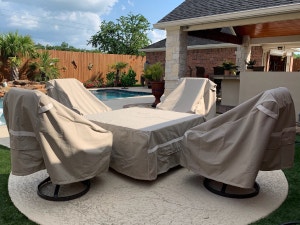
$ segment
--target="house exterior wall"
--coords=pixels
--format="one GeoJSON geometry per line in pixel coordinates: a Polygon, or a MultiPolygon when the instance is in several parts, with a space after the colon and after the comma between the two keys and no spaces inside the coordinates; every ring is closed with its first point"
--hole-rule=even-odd
{"type": "Polygon", "coordinates": [[[251,51],[251,60],[256,60],[256,62],[255,66],[263,66],[263,60],[262,62],[263,56],[263,48],[259,46],[252,46],[251,51]]]}
{"type": "Polygon", "coordinates": [[[300,58],[297,58],[293,60],[293,71],[296,71],[294,72],[299,71],[300,73],[300,58]]]}
{"type": "Polygon", "coordinates": [[[187,64],[187,71],[186,76],[189,76],[196,77],[196,66],[199,67],[204,67],[205,69],[205,74],[208,75],[213,75],[214,73],[213,67],[220,66],[221,66],[224,61],[230,61],[234,63],[235,63],[236,59],[235,54],[236,48],[223,48],[221,49],[206,49],[190,50],[188,51],[187,64]]]}
{"type": "MultiPolygon", "coordinates": [[[[187,55],[187,66],[185,76],[188,77],[196,77],[196,66],[203,67],[205,68],[205,73],[209,75],[213,75],[213,67],[218,66],[219,66],[224,62],[222,61],[228,60],[234,62],[235,62],[235,54],[236,48],[225,48],[221,49],[206,49],[188,50],[187,55]]],[[[165,62],[165,51],[161,51],[159,52],[146,52],[146,60],[150,62],[150,63],[161,62],[164,66],[165,62]]]]}
{"type": "MultiPolygon", "coordinates": [[[[208,49],[188,50],[187,56],[187,60],[186,77],[191,77],[189,76],[196,77],[196,66],[203,66],[207,75],[213,75],[213,67],[221,65],[224,60],[229,60],[235,63],[235,54],[236,48],[218,48],[214,49],[208,49]]],[[[165,51],[158,51],[156,52],[146,52],[146,59],[151,63],[160,62],[165,66],[165,51]]],[[[258,46],[252,46],[251,51],[251,59],[256,59],[256,66],[262,66],[263,60],[262,62],[263,56],[263,51],[262,47],[258,46]]],[[[293,71],[300,71],[300,58],[298,58],[293,60],[293,71]]]]}
{"type": "Polygon", "coordinates": [[[165,51],[160,51],[158,52],[147,52],[146,55],[146,59],[150,64],[158,62],[161,62],[163,66],[164,64],[165,66],[165,51]]]}

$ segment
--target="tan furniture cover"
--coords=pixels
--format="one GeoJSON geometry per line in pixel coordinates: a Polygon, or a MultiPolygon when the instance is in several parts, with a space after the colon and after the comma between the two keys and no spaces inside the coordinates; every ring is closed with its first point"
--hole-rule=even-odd
{"type": "Polygon", "coordinates": [[[188,77],[190,78],[181,78],[177,87],[160,103],[155,107],[163,110],[169,110],[178,112],[182,112],[199,114],[204,115],[207,120],[215,117],[216,113],[216,84],[210,80],[206,78],[194,78],[188,77]]]}
{"type": "Polygon", "coordinates": [[[85,115],[86,118],[113,133],[113,145],[111,157],[110,167],[118,172],[136,179],[147,180],[153,180],[157,178],[157,175],[167,171],[171,168],[179,165],[180,152],[183,148],[182,139],[185,131],[205,121],[203,116],[199,115],[169,111],[158,110],[150,108],[131,107],[92,115],[85,115]]]}
{"type": "Polygon", "coordinates": [[[111,108],[106,105],[101,101],[97,97],[84,87],[81,82],[74,78],[67,78],[65,79],[54,79],[47,82],[46,83],[47,94],[59,102],[81,115],[85,115],[108,111],[111,111],[111,108]]]}
{"type": "Polygon", "coordinates": [[[66,184],[85,180],[91,178],[108,169],[112,145],[112,133],[87,120],[58,102],[39,91],[28,90],[16,88],[11,88],[9,92],[5,95],[3,103],[5,117],[10,137],[12,173],[21,176],[30,174],[46,168],[51,180],[55,184],[66,184]]]}
{"type": "Polygon", "coordinates": [[[296,129],[295,112],[293,101],[289,91],[285,88],[276,88],[259,94],[229,111],[191,129],[186,132],[184,138],[184,149],[181,156],[181,165],[196,173],[208,178],[231,185],[243,188],[252,188],[259,170],[266,171],[288,168],[293,166],[294,157],[295,129],[296,129]]]}

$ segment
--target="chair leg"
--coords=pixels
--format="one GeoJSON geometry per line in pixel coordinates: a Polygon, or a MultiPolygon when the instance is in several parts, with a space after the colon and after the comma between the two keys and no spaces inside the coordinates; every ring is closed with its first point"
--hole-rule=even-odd
{"type": "Polygon", "coordinates": [[[88,192],[90,188],[90,180],[80,181],[82,182],[80,182],[83,186],[79,192],[78,191],[73,194],[68,195],[64,196],[59,196],[59,193],[61,189],[61,185],[55,185],[54,191],[49,191],[51,185],[54,185],[51,181],[50,177],[48,177],[38,185],[37,194],[42,198],[51,201],[67,201],[75,199],[82,196],[88,192]],[[46,191],[44,190],[48,189],[47,192],[53,192],[53,195],[45,193],[46,191]]]}
{"type": "Polygon", "coordinates": [[[253,189],[249,190],[238,188],[237,187],[235,188],[240,190],[238,191],[241,193],[229,193],[228,191],[229,187],[234,187],[227,184],[217,182],[219,184],[217,185],[219,188],[214,187],[212,184],[214,182],[216,182],[216,181],[206,178],[205,178],[203,183],[206,188],[213,193],[224,197],[233,198],[243,199],[244,198],[250,198],[255,196],[258,195],[260,187],[259,186],[257,182],[255,182],[253,189]],[[220,186],[221,184],[221,188],[220,186]]]}

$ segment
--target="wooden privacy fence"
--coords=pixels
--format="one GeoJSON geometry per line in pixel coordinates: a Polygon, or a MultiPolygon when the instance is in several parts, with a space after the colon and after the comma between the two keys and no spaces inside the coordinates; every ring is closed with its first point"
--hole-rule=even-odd
{"type": "Polygon", "coordinates": [[[146,60],[145,57],[139,56],[128,55],[106,54],[86,52],[74,52],[66,51],[48,50],[51,58],[59,58],[59,61],[58,65],[60,69],[60,78],[75,78],[83,82],[88,80],[97,76],[101,76],[105,81],[106,77],[106,74],[111,71],[115,71],[110,67],[114,64],[118,62],[124,62],[128,64],[124,71],[127,72],[130,67],[136,72],[136,81],[137,79],[139,84],[141,79],[140,80],[142,73],[143,75],[144,64],[146,60]]]}
{"type": "MultiPolygon", "coordinates": [[[[146,57],[130,55],[104,54],[100,53],[82,52],[61,51],[55,50],[47,50],[50,54],[50,58],[58,58],[59,60],[58,66],[60,73],[60,78],[75,78],[82,82],[92,79],[98,76],[100,76],[106,80],[106,74],[111,71],[115,71],[110,67],[114,64],[118,62],[124,62],[128,64],[124,71],[127,72],[130,67],[136,72],[136,79],[140,84],[141,78],[142,73],[143,75],[144,64],[146,60],[146,57]]],[[[3,78],[10,80],[9,70],[0,65],[0,74],[1,82],[3,78]]],[[[28,78],[24,74],[27,69],[23,68],[29,65],[26,65],[27,59],[23,59],[23,65],[20,66],[20,79],[24,79],[28,78]]]]}

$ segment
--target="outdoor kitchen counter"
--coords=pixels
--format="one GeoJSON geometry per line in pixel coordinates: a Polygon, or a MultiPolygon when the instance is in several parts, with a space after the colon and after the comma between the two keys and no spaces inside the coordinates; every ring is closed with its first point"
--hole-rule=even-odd
{"type": "Polygon", "coordinates": [[[240,80],[240,76],[232,75],[233,76],[215,75],[213,77],[214,80],[218,80],[221,81],[221,99],[222,97],[221,103],[222,105],[231,106],[236,106],[239,104],[239,100],[240,80]]]}

